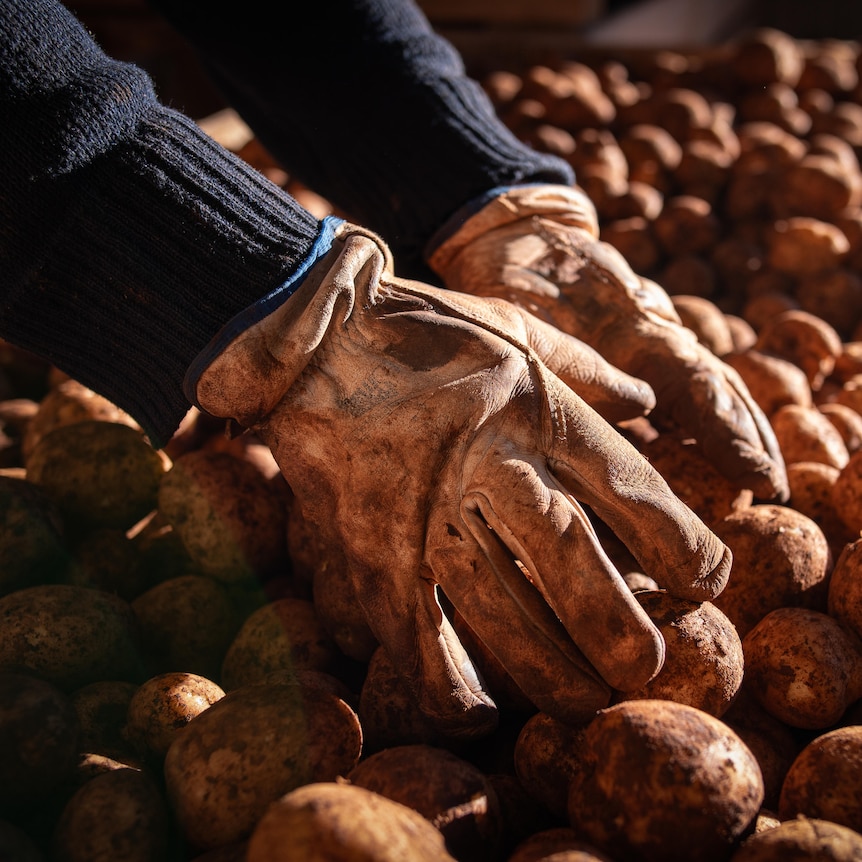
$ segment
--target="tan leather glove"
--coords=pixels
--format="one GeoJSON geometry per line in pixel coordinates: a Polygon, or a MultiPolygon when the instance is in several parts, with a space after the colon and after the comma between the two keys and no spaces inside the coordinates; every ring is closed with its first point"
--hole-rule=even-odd
{"type": "Polygon", "coordinates": [[[580,389],[611,419],[638,414],[653,403],[651,390],[608,365],[591,349],[504,301],[485,300],[394,278],[388,250],[376,236],[342,222],[332,248],[286,302],[232,340],[197,378],[195,393],[199,408],[254,430],[269,447],[321,541],[337,543],[358,603],[372,631],[416,695],[421,708],[445,734],[481,734],[494,728],[495,705],[440,607],[439,588],[537,707],[565,720],[583,720],[608,703],[611,688],[638,688],[660,670],[664,641],[607,557],[579,500],[604,519],[660,584],[682,596],[708,600],[724,587],[730,564],[729,551],[670,490],[662,478],[603,417],[567,385],[580,389]]]}
{"type": "Polygon", "coordinates": [[[515,188],[496,197],[467,220],[429,254],[429,264],[451,289],[480,296],[505,298],[591,345],[609,362],[652,385],[658,403],[651,417],[659,427],[677,427],[695,439],[706,455],[732,480],[764,499],[786,500],[789,494],[784,463],[771,426],[738,374],[699,342],[693,332],[683,325],[665,291],[654,282],[637,276],[619,252],[609,244],[600,241],[595,209],[582,189],[563,186],[543,185],[515,188]]]}

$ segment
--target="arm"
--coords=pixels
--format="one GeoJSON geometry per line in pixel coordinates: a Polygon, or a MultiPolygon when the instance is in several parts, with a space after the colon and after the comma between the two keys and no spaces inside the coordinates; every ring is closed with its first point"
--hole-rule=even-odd
{"type": "Polygon", "coordinates": [[[0,194],[0,255],[5,267],[0,289],[0,336],[44,357],[134,415],[158,446],[167,440],[190,406],[182,391],[182,377],[193,358],[236,313],[294,276],[311,253],[321,225],[292,199],[201,133],[192,120],[159,104],[142,70],[107,57],[66,9],[48,0],[1,0],[0,13],[0,162],[5,172],[0,194]]]}

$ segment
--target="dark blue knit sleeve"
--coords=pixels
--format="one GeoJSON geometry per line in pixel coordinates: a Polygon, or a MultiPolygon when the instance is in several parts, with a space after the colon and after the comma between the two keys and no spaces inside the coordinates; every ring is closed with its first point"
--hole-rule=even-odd
{"type": "Polygon", "coordinates": [[[71,13],[51,0],[0,0],[0,262],[0,337],[41,356],[134,415],[158,446],[167,441],[191,405],[182,390],[183,378],[192,360],[235,316],[299,272],[321,232],[321,223],[278,187],[203,134],[191,119],[158,103],[147,75],[141,69],[106,57],[71,13]]]}
{"type": "Polygon", "coordinates": [[[418,267],[426,241],[458,209],[492,188],[530,182],[573,183],[571,168],[561,160],[537,152],[518,141],[499,120],[480,85],[466,76],[461,57],[451,44],[433,31],[422,11],[410,0],[332,0],[325,2],[268,4],[260,0],[245,0],[238,15],[236,6],[151,0],[196,47],[224,93],[269,150],[292,173],[362,224],[379,232],[392,247],[400,272],[413,277],[429,275],[418,267]]]}

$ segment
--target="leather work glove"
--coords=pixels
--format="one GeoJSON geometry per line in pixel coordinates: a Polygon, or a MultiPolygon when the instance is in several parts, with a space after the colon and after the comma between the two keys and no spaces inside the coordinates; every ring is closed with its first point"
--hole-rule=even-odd
{"type": "Polygon", "coordinates": [[[376,235],[339,221],[331,250],[314,265],[293,295],[190,370],[186,388],[202,410],[252,430],[270,447],[303,512],[322,541],[337,544],[354,595],[369,626],[435,726],[447,735],[482,735],[496,726],[496,706],[443,611],[439,589],[537,707],[563,719],[582,720],[609,703],[610,689],[637,689],[657,673],[663,663],[664,641],[602,549],[580,500],[609,525],[657,581],[678,595],[704,601],[724,587],[731,563],[728,548],[671,492],[663,479],[605,419],[639,415],[653,403],[650,388],[609,366],[588,347],[503,300],[485,300],[394,277],[390,251],[376,235]]]}
{"type": "Polygon", "coordinates": [[[676,427],[695,439],[703,452],[730,479],[763,499],[787,500],[789,493],[784,463],[771,426],[738,374],[698,341],[695,334],[682,324],[667,293],[657,283],[637,276],[616,248],[600,240],[595,208],[580,188],[555,185],[522,186],[500,193],[428,253],[428,263],[450,289],[480,296],[505,298],[590,345],[615,366],[651,384],[658,402],[650,418],[659,427],[676,427]]]}

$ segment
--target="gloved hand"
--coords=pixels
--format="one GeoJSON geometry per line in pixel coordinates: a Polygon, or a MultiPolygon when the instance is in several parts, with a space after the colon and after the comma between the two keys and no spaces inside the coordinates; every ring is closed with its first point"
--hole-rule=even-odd
{"type": "Polygon", "coordinates": [[[640,414],[653,403],[650,389],[608,365],[588,347],[504,301],[486,300],[395,278],[388,250],[378,237],[342,222],[330,252],[314,266],[292,297],[231,340],[187,387],[200,408],[253,430],[270,447],[306,516],[323,541],[337,543],[354,593],[371,630],[416,695],[420,708],[446,734],[482,734],[495,726],[496,707],[441,608],[439,588],[537,707],[565,720],[584,720],[609,702],[610,688],[629,690],[642,685],[661,669],[664,641],[602,549],[580,500],[605,521],[658,581],[674,593],[698,600],[712,599],[723,587],[730,567],[730,552],[670,490],[662,478],[599,413],[613,419],[640,414]],[[568,386],[583,392],[593,409],[568,386]]]}
{"type": "Polygon", "coordinates": [[[651,418],[660,427],[676,427],[690,435],[725,475],[760,498],[785,501],[789,495],[785,466],[772,428],[736,371],[698,342],[694,333],[682,324],[667,293],[653,281],[638,277],[615,247],[600,241],[596,211],[585,193],[577,188],[555,185],[519,186],[495,197],[429,252],[428,263],[450,289],[480,296],[505,298],[592,346],[609,362],[652,385],[657,403],[651,418]]]}

